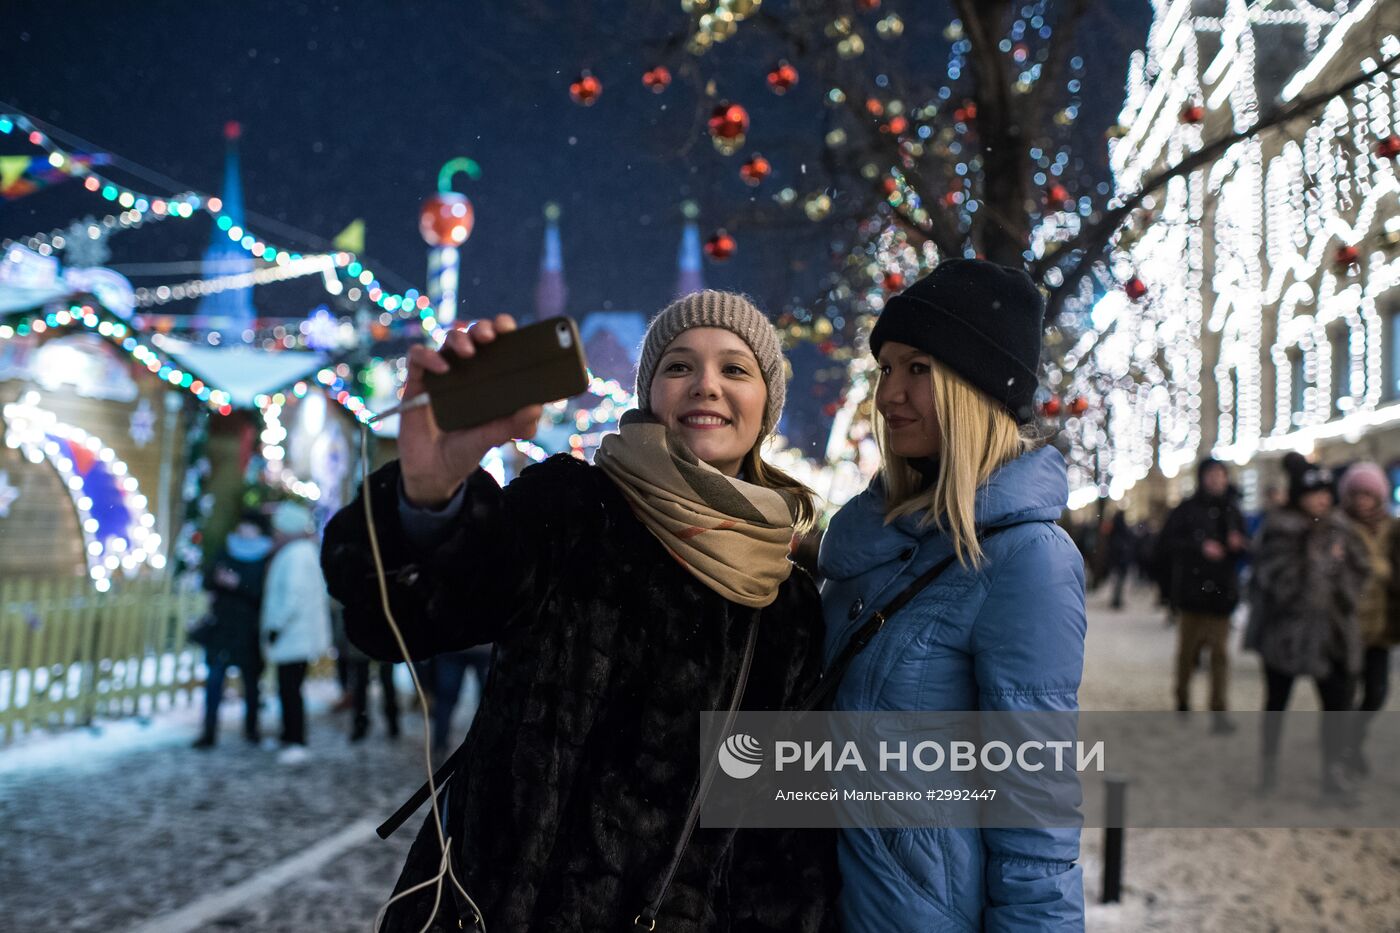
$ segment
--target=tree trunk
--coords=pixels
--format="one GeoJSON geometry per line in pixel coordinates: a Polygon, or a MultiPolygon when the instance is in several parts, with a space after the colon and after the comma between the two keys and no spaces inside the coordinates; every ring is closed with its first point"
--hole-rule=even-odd
{"type": "Polygon", "coordinates": [[[958,0],[957,5],[971,48],[969,63],[976,73],[974,100],[977,108],[974,131],[982,161],[980,203],[972,218],[972,240],[977,253],[990,261],[1018,268],[1025,266],[1024,254],[1030,239],[1030,217],[1025,208],[1028,167],[1023,125],[1011,91],[1008,67],[998,47],[1012,6],[1010,0],[958,0]]]}

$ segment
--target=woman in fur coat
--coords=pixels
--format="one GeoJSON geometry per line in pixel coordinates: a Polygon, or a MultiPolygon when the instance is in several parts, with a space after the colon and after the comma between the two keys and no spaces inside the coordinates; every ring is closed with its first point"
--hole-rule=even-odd
{"type": "MultiPolygon", "coordinates": [[[[429,818],[411,849],[384,929],[451,929],[482,922],[493,933],[556,931],[813,931],[834,929],[834,838],[825,832],[702,829],[686,819],[703,775],[698,714],[705,710],[776,710],[793,705],[820,676],[822,625],[817,589],[788,559],[791,537],[813,517],[812,493],[759,458],[759,446],[781,416],[785,366],[775,329],[753,305],[739,295],[708,291],[681,298],[653,319],[644,341],[637,376],[639,409],[623,417],[620,433],[604,439],[593,466],[563,454],[528,468],[503,489],[478,464],[491,447],[533,433],[541,411],[538,405],[478,428],[443,434],[426,406],[402,415],[398,461],[379,469],[368,482],[375,526],[388,578],[388,601],[412,659],[494,642],[492,672],[462,755],[438,802],[456,884],[435,882],[442,859],[438,829],[429,818]]],[[[326,532],[322,560],[332,593],[346,606],[347,633],[356,645],[379,660],[402,659],[382,606],[362,499],[335,515],[326,532]]],[[[515,324],[505,315],[450,334],[445,347],[465,358],[515,324]]],[[[445,372],[443,356],[415,346],[404,397],[422,392],[424,372],[445,372]]]]}

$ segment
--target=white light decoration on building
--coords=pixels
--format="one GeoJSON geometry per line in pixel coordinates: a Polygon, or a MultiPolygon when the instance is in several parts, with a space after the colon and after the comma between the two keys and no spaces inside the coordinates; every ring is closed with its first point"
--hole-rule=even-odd
{"type": "MultiPolygon", "coordinates": [[[[1240,141],[1198,172],[1170,181],[1121,235],[1109,266],[1121,283],[1137,277],[1147,288],[1140,300],[1102,298],[1090,316],[1090,329],[1064,358],[1068,377],[1077,386],[1096,379],[1104,399],[1101,425],[1076,440],[1092,453],[1099,475],[1073,474],[1074,502],[1085,505],[1102,492],[1117,498],[1156,469],[1169,479],[1207,453],[1244,464],[1260,453],[1311,449],[1319,441],[1351,438],[1400,418],[1400,365],[1387,377],[1387,357],[1400,364],[1400,348],[1387,315],[1400,315],[1400,165],[1376,144],[1400,132],[1400,78],[1393,72],[1374,77],[1323,107],[1309,127],[1240,141]]],[[[1196,16],[1194,0],[1161,0],[1144,50],[1131,56],[1120,138],[1109,143],[1117,193],[1126,199],[1150,175],[1180,161],[1207,141],[1257,124],[1263,98],[1315,95],[1400,53],[1400,38],[1385,33],[1375,1],[1337,2],[1328,9],[1302,1],[1225,0],[1215,17],[1196,16]],[[1296,73],[1269,77],[1255,56],[1282,43],[1296,44],[1296,73]]]]}
{"type": "Polygon", "coordinates": [[[160,536],[154,532],[155,519],[135,477],[130,475],[126,464],[96,437],[83,430],[60,422],[54,413],[39,407],[39,393],[29,390],[18,401],[4,405],[5,446],[20,451],[32,464],[50,463],[58,473],[73,502],[82,534],[89,575],[98,591],[107,592],[117,571],[132,577],[143,565],[159,571],[166,563],[160,536]]]}

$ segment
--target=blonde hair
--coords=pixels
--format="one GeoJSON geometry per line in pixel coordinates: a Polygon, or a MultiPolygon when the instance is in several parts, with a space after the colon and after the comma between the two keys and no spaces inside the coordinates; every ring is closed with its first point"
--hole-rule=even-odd
{"type": "Polygon", "coordinates": [[[977,491],[998,468],[1036,446],[1037,440],[1029,431],[1023,432],[1004,408],[949,370],[935,365],[930,372],[934,408],[940,435],[937,476],[932,486],[922,490],[922,478],[907,459],[893,453],[883,415],[875,414],[875,432],[882,459],[880,473],[886,498],[886,525],[903,516],[924,512],[918,527],[933,525],[950,537],[956,557],[963,566],[979,566],[984,555],[976,534],[975,503],[977,491]]]}
{"type": "Polygon", "coordinates": [[[795,533],[802,534],[811,529],[815,524],[817,516],[816,493],[797,479],[763,460],[759,452],[763,442],[761,438],[745,455],[741,464],[741,473],[750,483],[790,494],[795,500],[795,533]]]}

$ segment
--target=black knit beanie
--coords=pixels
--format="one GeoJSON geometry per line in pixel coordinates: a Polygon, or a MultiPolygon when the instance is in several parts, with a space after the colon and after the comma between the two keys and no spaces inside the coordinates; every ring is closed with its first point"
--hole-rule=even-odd
{"type": "Polygon", "coordinates": [[[1329,490],[1335,493],[1333,473],[1325,467],[1312,464],[1304,459],[1285,462],[1285,468],[1289,475],[1288,502],[1290,506],[1297,507],[1305,494],[1321,490],[1329,490]]]}
{"type": "Polygon", "coordinates": [[[1040,358],[1044,301],[1027,272],[976,259],[951,259],[941,262],[933,271],[888,301],[870,336],[871,352],[877,356],[883,343],[894,340],[920,349],[1007,409],[1020,425],[1032,421],[1040,358]]]}

